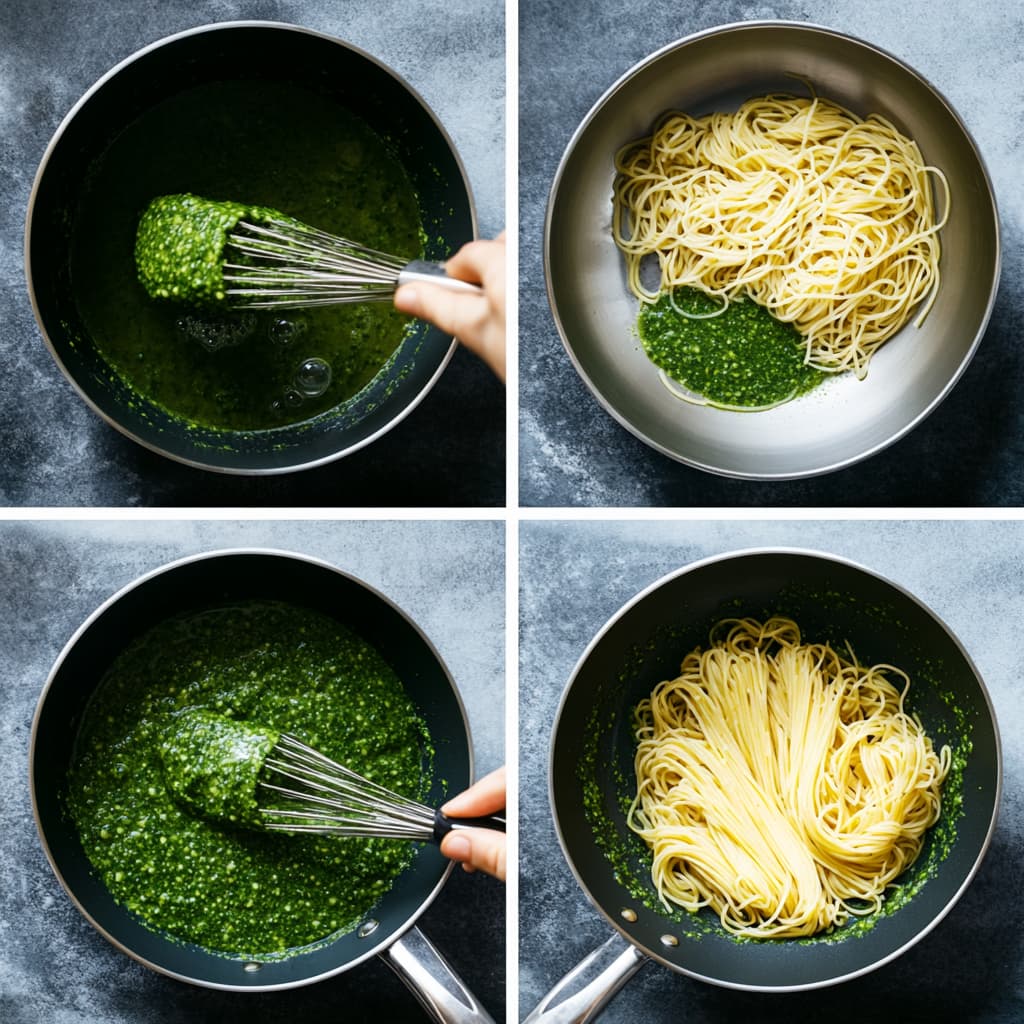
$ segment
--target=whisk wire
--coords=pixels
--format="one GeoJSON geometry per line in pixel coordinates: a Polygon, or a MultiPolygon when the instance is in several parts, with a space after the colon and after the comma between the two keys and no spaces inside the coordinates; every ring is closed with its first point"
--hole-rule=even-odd
{"type": "Polygon", "coordinates": [[[294,737],[283,734],[265,764],[265,770],[297,785],[284,785],[264,779],[260,787],[295,802],[297,807],[260,807],[264,827],[274,830],[425,840],[433,838],[435,826],[435,810],[395,793],[332,761],[294,737]]]}
{"type": "Polygon", "coordinates": [[[232,302],[249,307],[283,308],[390,299],[407,261],[297,222],[271,221],[259,225],[242,220],[228,238],[229,249],[248,262],[226,261],[223,266],[226,294],[232,302]]]}

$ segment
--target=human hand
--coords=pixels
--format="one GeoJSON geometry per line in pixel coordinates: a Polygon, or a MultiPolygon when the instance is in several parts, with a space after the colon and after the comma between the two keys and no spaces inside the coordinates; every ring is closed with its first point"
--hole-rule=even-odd
{"type": "MultiPolygon", "coordinates": [[[[470,828],[450,831],[442,840],[441,851],[446,857],[461,863],[466,871],[482,870],[504,882],[506,873],[506,837],[504,832],[489,829],[470,828]]],[[[481,779],[468,789],[447,802],[441,809],[446,815],[468,817],[492,814],[503,809],[506,801],[505,767],[501,767],[481,779]]]]}
{"type": "Polygon", "coordinates": [[[451,334],[483,360],[501,380],[505,381],[505,232],[495,239],[469,242],[445,263],[447,275],[483,286],[481,295],[450,291],[438,286],[419,282],[404,285],[395,292],[394,305],[401,312],[429,320],[442,330],[451,334]]]}

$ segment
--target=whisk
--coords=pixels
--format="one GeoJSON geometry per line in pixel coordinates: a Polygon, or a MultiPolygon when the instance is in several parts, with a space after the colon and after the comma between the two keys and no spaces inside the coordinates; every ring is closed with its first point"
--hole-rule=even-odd
{"type": "Polygon", "coordinates": [[[246,258],[246,262],[223,262],[223,277],[227,299],[233,306],[281,309],[358,302],[389,300],[400,285],[424,280],[456,292],[481,293],[477,285],[447,276],[441,264],[421,260],[407,261],[291,220],[275,220],[259,224],[240,221],[228,236],[226,254],[233,250],[246,258]]]}
{"type": "Polygon", "coordinates": [[[424,280],[458,292],[481,293],[479,286],[447,276],[442,265],[422,260],[409,261],[314,228],[274,209],[209,199],[186,193],[156,197],[148,204],[139,221],[135,245],[135,260],[140,281],[151,297],[212,307],[284,309],[345,303],[389,300],[400,285],[424,280]]]}
{"type": "Polygon", "coordinates": [[[453,829],[484,828],[505,831],[505,819],[499,816],[455,818],[389,790],[335,762],[291,735],[282,733],[265,760],[259,788],[267,794],[274,793],[279,806],[259,806],[262,828],[278,831],[440,842],[453,829]]]}

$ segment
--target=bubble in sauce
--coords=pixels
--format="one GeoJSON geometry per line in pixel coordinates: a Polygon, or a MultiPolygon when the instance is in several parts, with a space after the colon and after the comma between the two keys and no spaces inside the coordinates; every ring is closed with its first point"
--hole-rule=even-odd
{"type": "Polygon", "coordinates": [[[270,340],[283,346],[289,345],[304,332],[304,321],[284,318],[272,320],[268,327],[268,333],[270,340]]]}
{"type": "Polygon", "coordinates": [[[306,397],[318,397],[324,394],[330,385],[332,373],[329,363],[319,357],[312,357],[303,361],[296,372],[294,379],[294,386],[306,397]]]}

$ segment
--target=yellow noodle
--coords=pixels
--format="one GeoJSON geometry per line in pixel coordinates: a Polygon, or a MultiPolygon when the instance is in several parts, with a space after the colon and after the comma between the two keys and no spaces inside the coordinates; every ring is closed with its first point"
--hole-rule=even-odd
{"type": "Polygon", "coordinates": [[[627,145],[617,153],[613,235],[625,257],[630,289],[644,301],[655,301],[660,291],[688,285],[725,300],[744,294],[765,306],[776,318],[794,324],[805,338],[808,362],[832,373],[851,369],[863,378],[872,354],[906,323],[916,305],[923,303],[916,322],[920,326],[939,288],[939,231],[945,220],[936,220],[930,178],[934,174],[943,186],[948,211],[948,185],[940,169],[925,165],[916,144],[878,114],[864,120],[825,99],[772,95],[748,100],[734,113],[693,118],[683,113],[666,114],[652,136],[627,145]],[[646,290],[640,280],[641,260],[656,253],[661,272],[659,291],[646,290]]]}
{"type": "Polygon", "coordinates": [[[951,764],[948,746],[936,754],[918,719],[903,710],[908,677],[893,666],[864,667],[826,645],[803,643],[796,622],[778,616],[763,623],[752,620],[724,620],[713,632],[711,647],[686,655],[678,678],[660,683],[635,711],[638,742],[635,765],[638,790],[627,820],[653,851],[652,879],[663,901],[693,911],[709,905],[730,932],[759,938],[808,936],[880,907],[886,887],[918,856],[925,832],[939,818],[941,786],[951,764]]]}

